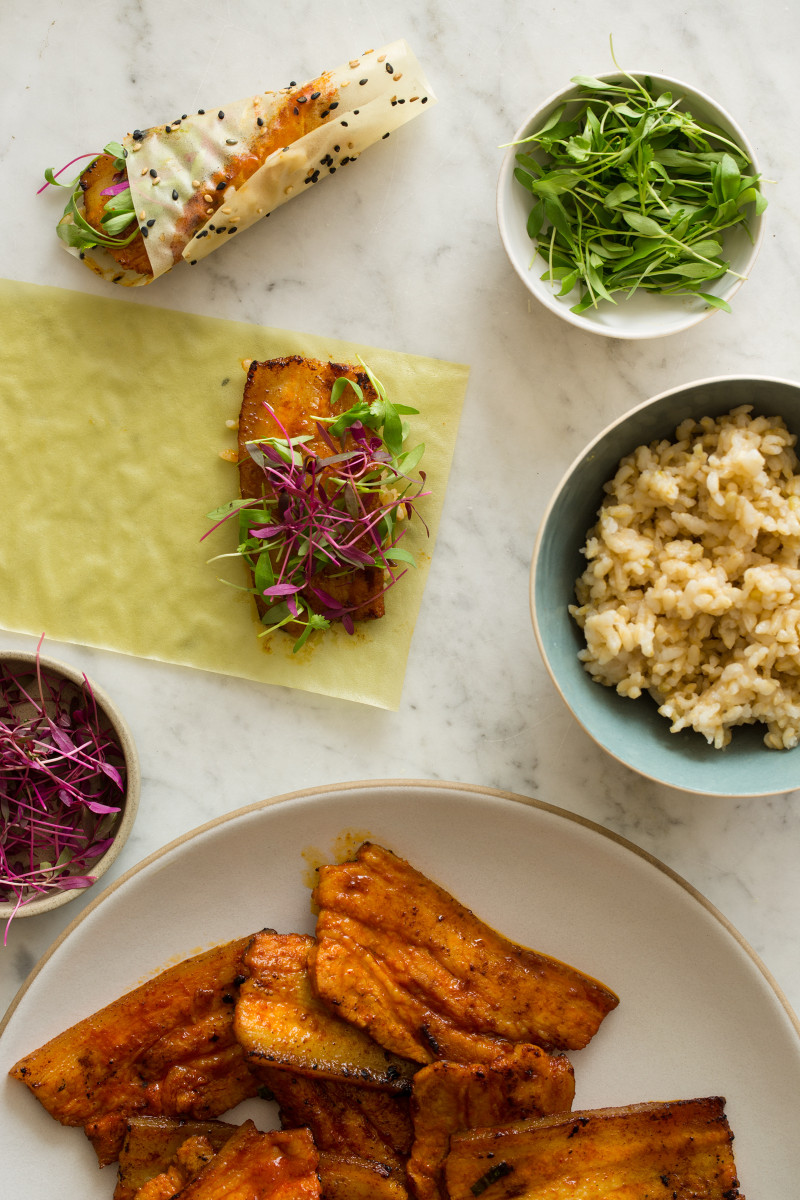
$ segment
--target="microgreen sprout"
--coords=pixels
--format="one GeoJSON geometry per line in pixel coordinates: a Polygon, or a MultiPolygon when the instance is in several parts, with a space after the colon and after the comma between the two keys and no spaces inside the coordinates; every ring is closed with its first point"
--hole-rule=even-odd
{"type": "Polygon", "coordinates": [[[71,193],[64,211],[64,217],[71,217],[70,221],[62,221],[57,227],[58,236],[69,245],[84,250],[97,246],[120,248],[130,243],[138,232],[132,196],[128,182],[124,148],[118,143],[109,141],[101,153],[113,157],[115,171],[123,175],[121,180],[105,189],[102,194],[109,197],[104,206],[104,214],[101,219],[103,231],[99,231],[89,224],[79,209],[78,202],[82,194],[80,183],[82,172],[67,184],[59,183],[58,176],[75,162],[85,158],[96,160],[100,156],[95,153],[80,155],[55,173],[52,168],[47,168],[44,173],[46,183],[38,190],[38,195],[49,186],[67,187],[71,193]],[[123,237],[124,232],[133,221],[133,228],[123,237]]]}
{"type": "Polygon", "coordinates": [[[748,214],[764,212],[767,202],[759,188],[760,176],[747,173],[751,163],[744,151],[724,133],[679,107],[682,98],[658,91],[649,77],[641,81],[621,70],[621,83],[578,75],[571,81],[580,87],[577,100],[557,107],[537,131],[515,144],[532,148],[516,155],[515,180],[533,196],[526,229],[548,267],[541,278],[561,287],[557,295],[566,296],[577,286],[582,296],[571,312],[581,313],[603,301],[615,303],[614,293],[632,293],[639,289],[668,294],[697,294],[710,305],[730,311],[726,301],[704,290],[709,282],[727,274],[740,278],[724,257],[723,232],[740,224],[749,236],[748,214]]]}
{"type": "Polygon", "coordinates": [[[252,575],[252,586],[246,589],[257,597],[263,611],[264,636],[286,626],[298,635],[293,650],[299,651],[314,631],[328,629],[332,622],[340,622],[348,633],[354,633],[353,618],[360,608],[392,587],[415,562],[413,555],[401,544],[405,521],[416,513],[415,502],[424,495],[425,472],[414,474],[424,452],[424,444],[404,452],[407,429],[401,418],[418,410],[391,402],[381,381],[361,362],[377,397],[370,402],[359,384],[343,376],[335,381],[331,396],[332,409],[348,388],[356,395],[355,403],[337,416],[316,419],[317,445],[321,440],[327,452],[319,454],[309,447],[310,434],[291,438],[271,407],[264,402],[281,435],[247,443],[247,453],[263,474],[261,497],[232,501],[207,514],[217,527],[235,517],[240,527],[236,555],[243,557],[252,575]],[[374,594],[351,605],[336,598],[328,589],[334,580],[376,568],[374,594]]]}
{"type": "Polygon", "coordinates": [[[41,896],[64,890],[85,888],[94,882],[90,866],[111,846],[113,826],[120,811],[125,785],[124,755],[114,735],[98,714],[95,698],[86,676],[81,686],[47,672],[39,662],[40,639],[34,668],[0,664],[0,902],[16,904],[5,930],[6,945],[10,921],[22,906],[41,896]]]}

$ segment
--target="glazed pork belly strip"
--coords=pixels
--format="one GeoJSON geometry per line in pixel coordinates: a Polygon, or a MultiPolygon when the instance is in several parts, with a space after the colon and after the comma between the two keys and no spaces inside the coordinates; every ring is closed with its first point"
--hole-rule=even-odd
{"type": "Polygon", "coordinates": [[[393,1055],[377,1044],[362,1030],[345,1022],[333,1013],[313,994],[308,973],[308,958],[314,943],[314,938],[297,934],[280,935],[269,930],[255,936],[243,955],[243,966],[249,977],[240,987],[234,1013],[234,1033],[250,1067],[267,1066],[289,1070],[312,1078],[355,1083],[394,1093],[408,1092],[417,1064],[393,1055]]]}
{"type": "Polygon", "coordinates": [[[205,1119],[219,1115],[257,1092],[258,1082],[250,1072],[233,1032],[233,1012],[238,989],[246,977],[241,958],[251,939],[246,936],[175,965],[59,1035],[15,1064],[9,1074],[25,1083],[49,1114],[64,1125],[83,1126],[103,1166],[117,1159],[130,1115],[139,1114],[205,1119]]]}
{"type": "MultiPolygon", "coordinates": [[[[362,152],[432,105],[436,100],[412,51],[402,39],[366,53],[298,87],[296,83],[219,107],[182,115],[171,122],[133,131],[121,140],[138,231],[128,246],[84,249],[68,244],[66,248],[102,277],[125,286],[147,284],[184,259],[192,265],[294,197],[357,160],[362,152]]],[[[81,215],[98,231],[107,198],[106,189],[124,178],[113,170],[114,160],[103,154],[82,176],[81,215]]],[[[62,223],[74,223],[72,215],[63,217],[62,223]]],[[[132,233],[131,225],[120,236],[132,233]]]]}
{"type": "MultiPolygon", "coordinates": [[[[113,1200],[146,1200],[151,1190],[161,1200],[179,1192],[239,1131],[239,1126],[218,1121],[184,1123],[169,1119],[141,1117],[131,1119],[119,1162],[119,1172],[113,1200]]],[[[402,1183],[380,1164],[354,1155],[322,1151],[318,1153],[317,1172],[322,1200],[407,1200],[407,1193],[402,1183]]]]}
{"type": "Polygon", "coordinates": [[[490,1062],[515,1042],[534,1043],[549,1049],[579,1049],[586,1045],[619,999],[606,986],[557,960],[515,944],[498,934],[441,888],[393,853],[366,842],[351,863],[321,867],[314,898],[319,910],[316,930],[317,944],[309,960],[315,990],[341,1017],[365,1029],[372,1038],[394,1053],[421,1063],[444,1059],[460,1062],[490,1062]]]}
{"type": "Polygon", "coordinates": [[[720,1096],[697,1099],[644,1103],[615,1108],[578,1111],[501,1128],[477,1130],[453,1135],[444,1170],[447,1200],[545,1200],[590,1200],[663,1198],[667,1200],[745,1200],[740,1191],[731,1146],[733,1138],[720,1096]]]}

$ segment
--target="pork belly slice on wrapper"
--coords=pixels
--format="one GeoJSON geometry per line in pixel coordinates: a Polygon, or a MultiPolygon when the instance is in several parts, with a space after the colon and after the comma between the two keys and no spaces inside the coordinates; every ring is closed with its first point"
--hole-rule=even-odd
{"type": "Polygon", "coordinates": [[[162,1174],[153,1177],[134,1194],[134,1200],[168,1200],[177,1195],[183,1200],[275,1200],[319,1200],[318,1155],[308,1130],[259,1132],[252,1121],[247,1121],[233,1132],[216,1153],[206,1154],[200,1137],[190,1139],[176,1150],[173,1161],[162,1174]]]}
{"type": "Polygon", "coordinates": [[[64,1125],[82,1126],[95,1148],[101,1167],[117,1159],[130,1115],[143,1114],[202,1119],[216,1116],[257,1093],[258,1083],[247,1068],[243,1053],[233,1035],[233,1013],[238,986],[243,980],[241,957],[251,939],[245,936],[175,965],[61,1034],[14,1065],[9,1073],[26,1084],[48,1112],[64,1125]]]}
{"type": "Polygon", "coordinates": [[[618,999],[606,986],[561,962],[508,941],[401,858],[376,845],[365,843],[351,862],[321,868],[314,896],[319,912],[310,966],[314,989],[340,1016],[366,1030],[375,1040],[398,1055],[426,1064],[443,1058],[459,1062],[490,1062],[516,1042],[531,1043],[551,1049],[579,1049],[587,1044],[618,999]]]}
{"type": "MultiPolygon", "coordinates": [[[[111,155],[103,154],[82,175],[78,213],[99,231],[107,197],[104,189],[128,180],[138,231],[128,246],[83,248],[65,243],[67,249],[99,275],[124,286],[145,285],[171,269],[182,258],[193,265],[287,201],[309,190],[315,183],[354,163],[363,151],[430,107],[436,99],[416,58],[404,39],[364,54],[308,82],[198,112],[124,136],[125,172],[117,172],[111,155]]],[[[71,214],[62,218],[61,225],[75,224],[71,214]]]]}
{"type": "MultiPolygon", "coordinates": [[[[247,443],[271,437],[283,438],[282,426],[291,439],[309,435],[308,450],[326,459],[333,453],[325,440],[318,435],[317,419],[337,416],[350,409],[357,396],[348,386],[335,403],[331,405],[331,393],[336,379],[343,376],[357,382],[369,404],[378,398],[366,372],[352,366],[293,356],[250,363],[239,417],[238,434],[240,492],[242,499],[256,499],[262,497],[265,477],[247,451],[247,443]],[[265,406],[265,402],[273,410],[274,418],[265,406]]],[[[343,606],[354,610],[351,615],[356,621],[384,617],[384,574],[381,568],[368,566],[345,571],[338,568],[320,571],[313,581],[343,606]]],[[[267,610],[263,598],[255,596],[259,617],[267,610]]],[[[296,637],[303,627],[291,624],[283,628],[296,637]]],[[[324,607],[309,595],[307,599],[316,612],[324,607]]],[[[349,448],[346,434],[342,440],[342,449],[349,448]]]]}
{"type": "Polygon", "coordinates": [[[574,1095],[574,1078],[571,1064],[565,1056],[551,1056],[539,1047],[519,1044],[490,1064],[465,1064],[437,1062],[422,1068],[414,1078],[411,1100],[411,1109],[415,1138],[407,1169],[417,1200],[445,1200],[442,1169],[449,1147],[451,1133],[570,1111],[574,1095]]]}
{"type": "Polygon", "coordinates": [[[636,1104],[624,1107],[577,1111],[505,1127],[453,1134],[444,1170],[448,1200],[512,1200],[607,1200],[611,1197],[642,1200],[649,1197],[667,1200],[746,1200],[740,1192],[731,1146],[733,1137],[724,1112],[725,1101],[719,1097],[636,1104]]]}
{"type": "MultiPolygon", "coordinates": [[[[239,1126],[219,1121],[199,1122],[180,1122],[169,1118],[131,1118],[119,1161],[119,1174],[113,1200],[136,1200],[140,1189],[149,1183],[151,1191],[157,1193],[150,1200],[166,1200],[194,1177],[215,1152],[221,1149],[238,1130],[239,1126]]],[[[322,1200],[406,1200],[407,1192],[400,1181],[392,1177],[390,1170],[381,1164],[351,1154],[319,1152],[317,1169],[322,1200]]],[[[143,1191],[138,1200],[147,1200],[148,1192],[143,1191]]]]}
{"type": "Polygon", "coordinates": [[[314,944],[314,938],[297,934],[279,935],[269,930],[255,935],[243,956],[243,969],[249,976],[241,985],[234,1012],[234,1033],[250,1065],[262,1064],[286,1069],[318,1079],[349,1080],[391,1092],[407,1092],[417,1065],[391,1054],[360,1029],[346,1023],[330,1012],[313,993],[308,974],[308,956],[314,944]]]}

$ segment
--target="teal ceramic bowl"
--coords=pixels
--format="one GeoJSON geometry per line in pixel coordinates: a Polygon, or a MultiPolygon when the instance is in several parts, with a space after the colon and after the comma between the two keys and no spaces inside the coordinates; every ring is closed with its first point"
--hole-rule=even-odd
{"type": "Polygon", "coordinates": [[[736,797],[782,793],[800,786],[800,747],[780,752],[763,745],[764,725],[736,727],[729,747],[717,750],[692,729],[670,734],[669,721],[658,714],[656,704],[646,695],[633,701],[592,680],[576,656],[584,644],[582,633],[568,613],[567,605],[574,602],[574,584],[586,565],[580,551],[602,500],[604,483],[613,477],[620,459],[643,443],[674,435],[675,426],[688,417],[719,416],[742,404],[752,404],[755,414],[780,415],[800,443],[800,384],[776,378],[735,376],[704,379],[661,394],[632,410],[604,430],[572,464],[556,490],[541,524],[533,554],[530,597],[534,628],[543,660],[562,698],[588,734],[613,757],[648,778],[671,787],[708,795],[736,797]]]}

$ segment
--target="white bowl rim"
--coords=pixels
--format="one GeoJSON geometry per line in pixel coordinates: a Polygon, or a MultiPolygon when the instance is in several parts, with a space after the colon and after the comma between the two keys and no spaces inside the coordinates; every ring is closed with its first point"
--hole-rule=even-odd
{"type": "MultiPolygon", "coordinates": [[[[563,474],[553,491],[539,525],[533,549],[529,577],[529,607],[536,640],[542,660],[553,684],[562,701],[573,718],[603,752],[628,769],[654,782],[689,794],[720,798],[739,799],[758,796],[768,797],[785,793],[785,787],[755,792],[722,792],[670,782],[628,762],[599,740],[569,703],[549,660],[539,626],[535,602],[536,568],[545,527],[566,482],[597,445],[630,417],[658,402],[692,388],[733,381],[750,381],[762,383],[776,383],[793,388],[800,392],[800,382],[782,377],[763,375],[738,374],[712,376],[682,384],[659,393],[630,409],[608,424],[583,448],[563,474]]],[[[623,451],[621,456],[631,451],[623,451]]]]}
{"type": "MultiPolygon", "coordinates": [[[[103,688],[76,666],[40,653],[38,659],[43,671],[49,671],[81,686],[86,678],[99,707],[110,721],[124,755],[126,764],[126,782],[125,801],[121,819],[110,847],[94,865],[90,873],[94,876],[94,883],[85,888],[61,890],[45,894],[17,908],[15,901],[0,901],[0,919],[12,918],[16,920],[48,912],[90,892],[117,858],[131,831],[137,813],[141,787],[141,774],[138,754],[131,731],[119,708],[103,688]]],[[[0,662],[36,666],[37,652],[0,650],[0,662]]]]}
{"type": "MultiPolygon", "coordinates": [[[[496,218],[501,240],[512,267],[529,292],[549,310],[583,331],[618,340],[652,340],[682,332],[695,326],[719,310],[709,304],[700,312],[690,314],[683,322],[656,332],[624,326],[609,327],[588,321],[552,296],[533,289],[510,248],[510,235],[502,207],[501,198],[513,177],[513,164],[517,151],[516,143],[527,133],[535,117],[545,118],[559,103],[570,98],[580,85],[571,83],[552,94],[528,114],[514,134],[501,164],[496,191],[496,218]]],[[[636,78],[648,78],[684,91],[690,100],[690,93],[723,118],[735,133],[736,138],[749,159],[755,174],[760,174],[759,164],[752,144],[741,126],[723,106],[706,92],[676,77],[652,71],[615,69],[591,76],[604,81],[629,76],[636,78]]],[[[763,215],[752,223],[755,227],[753,245],[749,257],[748,276],[759,255],[765,233],[763,215]]],[[[729,302],[746,281],[735,278],[722,298],[729,302]]]]}

